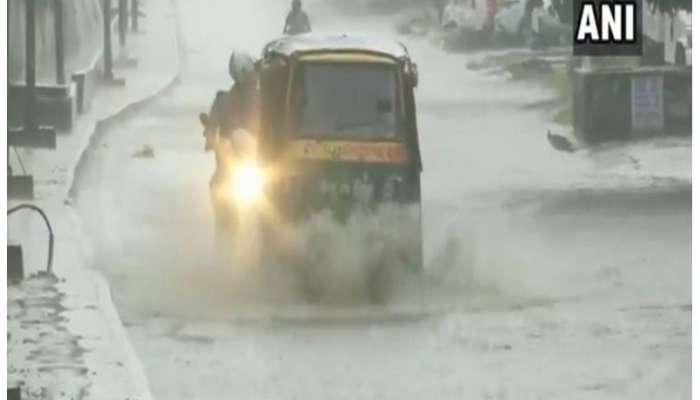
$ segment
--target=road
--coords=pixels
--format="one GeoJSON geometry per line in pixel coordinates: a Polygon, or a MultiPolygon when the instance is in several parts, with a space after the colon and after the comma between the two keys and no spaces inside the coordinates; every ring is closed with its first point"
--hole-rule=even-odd
{"type": "MultiPolygon", "coordinates": [[[[690,142],[668,139],[570,154],[557,153],[546,143],[547,110],[531,106],[553,96],[537,85],[468,71],[465,62],[485,55],[450,55],[425,40],[406,40],[422,74],[418,102],[421,143],[425,162],[423,205],[427,254],[431,264],[430,282],[397,282],[396,295],[385,307],[370,307],[362,303],[327,306],[307,306],[284,279],[271,279],[253,271],[219,268],[212,252],[212,222],[207,183],[213,168],[212,155],[205,153],[196,114],[206,109],[216,89],[228,86],[226,63],[232,47],[258,52],[265,41],[277,35],[286,9],[273,0],[238,1],[210,0],[204,8],[197,2],[179,2],[187,62],[178,85],[123,123],[108,130],[93,145],[78,184],[78,206],[98,258],[96,268],[108,277],[118,309],[144,366],[154,394],[161,399],[218,399],[224,397],[267,399],[406,399],[443,398],[522,399],[689,398],[691,366],[691,269],[690,142]],[[135,156],[146,145],[155,150],[152,159],[135,156]]],[[[316,27],[390,34],[391,25],[379,18],[342,15],[311,1],[309,7],[316,27]]],[[[349,241],[348,251],[363,251],[355,245],[349,241]]]]}

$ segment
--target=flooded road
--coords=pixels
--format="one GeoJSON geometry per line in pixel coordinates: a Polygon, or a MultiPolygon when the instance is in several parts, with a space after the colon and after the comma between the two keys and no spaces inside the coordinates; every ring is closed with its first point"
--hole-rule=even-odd
{"type": "MultiPolygon", "coordinates": [[[[362,303],[337,307],[309,306],[283,282],[219,269],[214,258],[208,182],[214,166],[212,154],[205,154],[197,114],[207,109],[216,90],[229,85],[225,64],[233,47],[257,53],[280,29],[267,21],[277,15],[280,25],[286,9],[275,1],[236,2],[212,0],[209,8],[180,1],[186,61],[179,85],[122,124],[111,128],[95,142],[78,185],[78,205],[100,261],[94,266],[108,277],[118,309],[145,367],[154,395],[160,399],[287,398],[409,399],[438,398],[528,399],[681,398],[690,394],[691,270],[690,142],[672,138],[628,146],[618,145],[570,155],[554,151],[545,140],[551,110],[530,106],[555,96],[534,82],[512,82],[505,76],[481,74],[464,68],[467,62],[487,54],[449,55],[426,39],[404,39],[420,69],[418,96],[420,138],[424,161],[423,196],[425,246],[430,270],[425,282],[397,282],[396,295],[385,307],[371,307],[362,303]],[[145,145],[153,148],[153,159],[136,156],[145,145]]],[[[317,29],[345,27],[371,34],[391,35],[391,26],[380,18],[350,17],[311,3],[308,10],[319,13],[317,29]]]]}

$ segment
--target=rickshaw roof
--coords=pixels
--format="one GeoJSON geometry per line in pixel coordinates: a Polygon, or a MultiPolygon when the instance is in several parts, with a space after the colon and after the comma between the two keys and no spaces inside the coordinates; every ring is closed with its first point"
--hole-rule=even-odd
{"type": "Polygon", "coordinates": [[[299,54],[318,52],[345,52],[349,51],[368,52],[376,53],[386,55],[397,59],[410,58],[407,49],[402,43],[393,40],[341,33],[331,34],[308,33],[299,35],[288,36],[272,41],[266,45],[263,56],[273,54],[277,54],[286,57],[290,57],[299,54]]]}

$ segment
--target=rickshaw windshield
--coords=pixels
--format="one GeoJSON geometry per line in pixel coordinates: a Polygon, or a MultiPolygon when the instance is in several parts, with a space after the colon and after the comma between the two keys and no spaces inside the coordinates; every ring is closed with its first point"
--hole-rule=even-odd
{"type": "Polygon", "coordinates": [[[398,72],[396,67],[388,64],[354,63],[306,63],[301,65],[296,81],[292,104],[296,121],[295,130],[297,136],[327,139],[369,140],[397,140],[401,138],[401,104],[399,95],[398,72]]]}

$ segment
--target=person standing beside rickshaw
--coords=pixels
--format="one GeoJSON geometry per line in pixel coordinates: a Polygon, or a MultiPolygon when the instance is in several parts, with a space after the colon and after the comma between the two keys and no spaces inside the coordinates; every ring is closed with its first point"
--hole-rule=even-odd
{"type": "Polygon", "coordinates": [[[229,61],[229,72],[234,82],[233,86],[227,91],[219,91],[214,100],[208,115],[203,114],[201,118],[204,126],[205,150],[210,151],[215,151],[216,161],[216,170],[212,179],[212,185],[226,172],[225,167],[226,160],[246,158],[254,152],[255,141],[254,134],[257,130],[258,97],[257,92],[257,77],[253,59],[248,54],[234,51],[229,61]]]}

